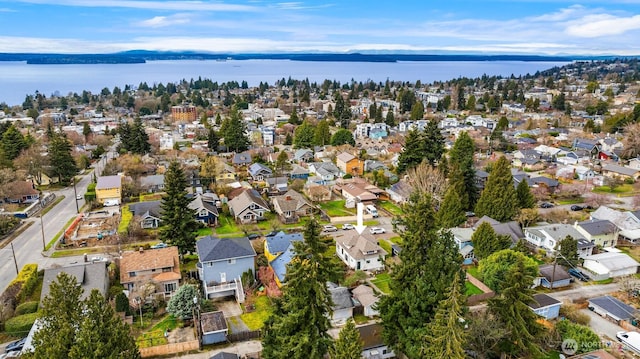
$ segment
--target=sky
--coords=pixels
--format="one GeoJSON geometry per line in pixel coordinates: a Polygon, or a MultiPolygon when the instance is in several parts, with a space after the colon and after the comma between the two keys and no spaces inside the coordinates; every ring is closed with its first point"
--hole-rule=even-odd
{"type": "Polygon", "coordinates": [[[220,53],[361,52],[469,53],[498,54],[579,55],[640,55],[640,0],[591,0],[575,2],[559,0],[402,0],[352,0],[279,2],[254,0],[237,1],[89,0],[0,0],[0,52],[55,53],[110,53],[129,50],[196,51],[220,53]]]}

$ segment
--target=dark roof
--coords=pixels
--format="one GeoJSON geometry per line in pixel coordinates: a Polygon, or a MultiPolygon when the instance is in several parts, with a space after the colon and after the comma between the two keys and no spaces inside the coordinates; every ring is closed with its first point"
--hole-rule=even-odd
{"type": "Polygon", "coordinates": [[[548,265],[543,265],[539,267],[539,271],[541,275],[545,277],[549,282],[561,281],[562,280],[569,279],[572,277],[560,266],[555,264],[555,271],[553,264],[546,264],[548,265]]]}
{"type": "Polygon", "coordinates": [[[366,350],[384,346],[382,335],[383,327],[379,324],[376,323],[357,327],[357,329],[359,332],[361,340],[363,344],[363,350],[366,350]]]}
{"type": "Polygon", "coordinates": [[[281,231],[274,236],[270,236],[265,238],[267,248],[272,255],[276,255],[277,253],[281,253],[285,251],[293,241],[302,241],[303,239],[302,233],[293,233],[287,234],[281,231]]]}
{"type": "Polygon", "coordinates": [[[196,242],[196,247],[200,262],[205,262],[216,261],[249,256],[256,256],[256,253],[247,237],[233,238],[218,238],[210,236],[206,236],[196,242]]]}
{"type": "Polygon", "coordinates": [[[202,331],[204,334],[209,333],[220,331],[227,330],[227,324],[222,311],[204,313],[200,314],[202,331]]]}
{"type": "Polygon", "coordinates": [[[528,304],[528,306],[532,308],[532,309],[536,309],[545,307],[557,304],[560,304],[561,302],[543,293],[541,293],[533,295],[534,302],[528,304]]]}
{"type": "Polygon", "coordinates": [[[234,353],[222,352],[220,352],[210,357],[209,359],[239,359],[238,355],[234,353]]]}
{"type": "Polygon", "coordinates": [[[610,234],[615,232],[617,228],[613,223],[608,220],[589,220],[587,221],[579,222],[578,225],[582,227],[585,231],[591,235],[595,236],[605,234],[610,234]]]}
{"type": "Polygon", "coordinates": [[[611,296],[606,295],[599,297],[590,299],[587,301],[591,304],[594,304],[606,311],[612,315],[620,319],[625,320],[633,318],[636,312],[636,309],[622,302],[616,298],[611,296]]]}
{"type": "Polygon", "coordinates": [[[334,311],[342,309],[353,308],[354,304],[349,289],[345,287],[337,286],[332,283],[328,284],[330,294],[331,294],[333,304],[332,308],[334,311]]]}
{"type": "Polygon", "coordinates": [[[62,272],[74,277],[83,290],[81,297],[81,299],[88,297],[93,289],[98,289],[103,296],[107,293],[105,291],[108,287],[107,262],[103,261],[97,262],[85,263],[63,267],[45,269],[42,289],[41,294],[41,302],[49,293],[51,283],[57,280],[58,274],[62,272]]]}
{"type": "Polygon", "coordinates": [[[582,249],[591,247],[595,247],[595,244],[592,242],[584,238],[579,238],[578,240],[577,238],[578,246],[577,244],[578,249],[582,249]]]}
{"type": "Polygon", "coordinates": [[[129,205],[129,209],[131,213],[135,216],[143,216],[147,213],[152,216],[157,218],[161,218],[161,201],[153,201],[133,203],[129,205]]]}

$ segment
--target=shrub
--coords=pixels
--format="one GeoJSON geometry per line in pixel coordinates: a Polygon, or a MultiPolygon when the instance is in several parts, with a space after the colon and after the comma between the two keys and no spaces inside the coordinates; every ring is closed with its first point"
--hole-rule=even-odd
{"type": "Polygon", "coordinates": [[[124,312],[127,314],[125,315],[130,315],[131,311],[129,301],[124,292],[120,291],[115,297],[115,308],[116,312],[124,312]]]}
{"type": "Polygon", "coordinates": [[[10,335],[15,336],[19,336],[23,337],[27,335],[33,325],[39,314],[36,312],[22,315],[14,317],[10,319],[5,322],[5,332],[10,335]]]}
{"type": "Polygon", "coordinates": [[[38,309],[39,302],[37,301],[29,301],[24,303],[17,306],[15,310],[15,314],[18,315],[22,315],[26,314],[35,313],[38,309]]]}
{"type": "Polygon", "coordinates": [[[20,283],[21,285],[19,293],[16,296],[19,302],[23,301],[31,295],[36,288],[38,283],[38,275],[37,264],[26,264],[22,269],[12,283],[20,283]]]}
{"type": "Polygon", "coordinates": [[[590,319],[589,315],[581,312],[579,307],[574,304],[568,303],[563,303],[560,309],[560,316],[564,317],[570,321],[574,323],[586,326],[589,325],[590,319]]]}

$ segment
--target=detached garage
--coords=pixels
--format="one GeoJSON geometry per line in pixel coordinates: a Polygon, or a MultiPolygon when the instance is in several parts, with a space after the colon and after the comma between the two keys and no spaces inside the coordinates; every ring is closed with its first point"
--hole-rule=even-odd
{"type": "Polygon", "coordinates": [[[614,297],[608,295],[589,299],[588,301],[589,305],[589,309],[602,316],[616,323],[620,324],[620,322],[625,321],[629,322],[632,321],[636,314],[637,310],[614,297]]]}
{"type": "Polygon", "coordinates": [[[607,252],[584,257],[583,267],[589,272],[588,275],[594,279],[598,280],[636,274],[638,269],[639,263],[627,255],[623,253],[607,252]]]}

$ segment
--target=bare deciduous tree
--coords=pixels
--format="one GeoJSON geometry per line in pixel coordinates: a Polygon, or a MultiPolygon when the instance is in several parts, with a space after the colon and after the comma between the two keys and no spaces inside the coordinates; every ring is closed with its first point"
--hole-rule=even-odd
{"type": "Polygon", "coordinates": [[[408,181],[415,190],[429,194],[436,204],[440,203],[447,188],[447,184],[446,179],[443,173],[429,164],[425,160],[417,166],[408,170],[407,173],[408,181]]]}
{"type": "Polygon", "coordinates": [[[640,123],[632,123],[625,126],[624,131],[624,136],[623,140],[624,148],[622,153],[623,157],[628,158],[636,157],[640,155],[640,123]]]}

